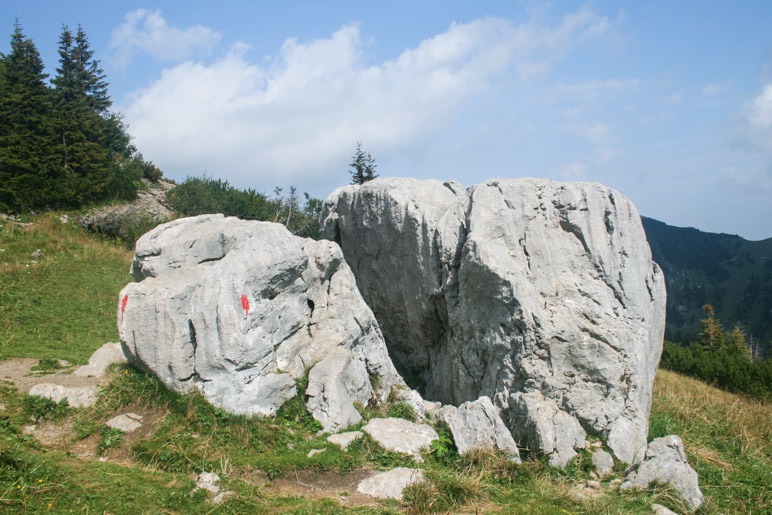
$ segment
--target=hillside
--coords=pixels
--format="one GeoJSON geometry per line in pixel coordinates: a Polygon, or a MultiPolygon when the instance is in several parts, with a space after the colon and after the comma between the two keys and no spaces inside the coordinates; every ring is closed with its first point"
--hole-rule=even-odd
{"type": "Polygon", "coordinates": [[[734,235],[709,233],[692,228],[674,227],[650,218],[641,217],[654,259],[662,268],[665,274],[668,294],[667,309],[667,339],[686,343],[699,332],[699,320],[704,317],[703,306],[708,303],[713,306],[717,317],[728,330],[739,323],[759,350],[768,352],[772,341],[772,238],[759,241],[750,241],[734,235]]]}
{"type": "MultiPolygon", "coordinates": [[[[423,458],[430,481],[426,487],[412,490],[405,501],[374,501],[356,493],[356,482],[371,471],[400,465],[415,466],[414,461],[383,451],[367,439],[345,452],[326,442],[301,408],[301,396],[275,417],[251,419],[229,415],[203,402],[199,396],[181,396],[168,392],[155,380],[124,366],[112,371],[94,407],[75,410],[37,403],[15,387],[33,380],[49,381],[73,368],[59,369],[52,357],[80,363],[104,341],[116,339],[115,310],[117,292],[130,278],[127,272],[132,255],[119,244],[84,232],[53,213],[31,218],[28,224],[2,221],[0,240],[0,312],[4,313],[0,343],[3,371],[13,368],[0,392],[0,511],[135,513],[137,505],[152,513],[442,513],[648,513],[655,502],[682,512],[683,508],[670,489],[659,487],[636,493],[620,492],[617,487],[624,473],[620,468],[596,484],[586,450],[567,470],[550,469],[542,459],[531,454],[519,468],[491,454],[461,458],[447,438],[423,458]],[[196,475],[205,470],[216,472],[231,495],[218,506],[207,502],[211,497],[204,489],[193,492],[196,475]],[[142,415],[146,426],[136,434],[110,432],[104,422],[127,411],[142,415]],[[322,454],[310,455],[312,449],[325,449],[322,454]]],[[[760,513],[772,508],[769,489],[765,487],[770,464],[770,405],[721,391],[668,371],[659,371],[655,385],[649,438],[675,433],[682,435],[690,463],[697,469],[706,503],[699,513],[760,513]]]]}

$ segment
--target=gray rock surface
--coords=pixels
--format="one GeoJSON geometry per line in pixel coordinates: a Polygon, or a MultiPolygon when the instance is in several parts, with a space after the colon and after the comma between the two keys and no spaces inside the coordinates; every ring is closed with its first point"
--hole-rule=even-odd
{"type": "Polygon", "coordinates": [[[360,431],[351,431],[330,435],[327,439],[327,441],[334,444],[339,446],[343,451],[347,450],[350,445],[357,439],[363,436],[363,433],[360,431]]]}
{"type": "Polygon", "coordinates": [[[95,351],[89,359],[89,364],[78,367],[73,373],[76,375],[86,377],[90,376],[100,378],[104,376],[109,365],[116,363],[126,363],[127,361],[120,343],[107,343],[95,351]]]}
{"type": "Polygon", "coordinates": [[[652,512],[656,515],[679,515],[666,507],[662,505],[656,503],[651,505],[652,512]]]}
{"type": "Polygon", "coordinates": [[[647,447],[643,461],[627,475],[626,479],[620,486],[620,490],[646,488],[653,482],[665,483],[671,485],[690,510],[696,510],[701,507],[704,501],[704,497],[698,485],[698,476],[688,463],[682,441],[678,436],[669,435],[653,440],[647,447]]]}
{"type": "Polygon", "coordinates": [[[112,418],[105,423],[108,427],[120,430],[126,433],[134,431],[142,427],[143,416],[133,413],[125,413],[112,418]]]}
{"type": "Polygon", "coordinates": [[[357,489],[361,493],[372,497],[384,499],[402,499],[404,489],[409,486],[424,481],[424,475],[422,470],[400,467],[392,470],[376,474],[360,482],[357,489]]]}
{"type": "Polygon", "coordinates": [[[138,282],[127,285],[120,294],[118,306],[118,326],[124,352],[132,363],[153,373],[169,388],[183,392],[198,388],[211,403],[231,413],[271,415],[296,392],[296,382],[309,368],[309,409],[328,431],[347,426],[358,417],[353,412],[353,402],[374,396],[384,402],[392,390],[408,391],[394,368],[375,318],[356,288],[355,280],[336,243],[294,237],[283,225],[227,218],[220,215],[204,215],[170,222],[145,234],[137,242],[132,274],[138,282]],[[339,383],[331,374],[338,370],[346,374],[346,384],[339,383]],[[371,381],[377,375],[380,389],[374,392],[371,381]]]}
{"type": "Polygon", "coordinates": [[[631,202],[617,192],[594,183],[563,183],[532,179],[490,180],[467,189],[454,182],[394,178],[373,180],[363,185],[339,188],[327,198],[322,215],[323,236],[339,243],[357,279],[358,288],[375,314],[398,369],[425,379],[428,399],[456,405],[488,395],[497,407],[505,409],[511,392],[539,391],[588,428],[603,435],[609,447],[622,461],[633,462],[645,447],[653,381],[664,335],[665,289],[662,271],[653,262],[638,214],[631,202]]]}
{"type": "Polygon", "coordinates": [[[550,465],[556,467],[563,467],[578,454],[575,449],[583,449],[586,444],[585,438],[587,434],[575,418],[559,408],[553,399],[545,398],[540,392],[533,392],[512,394],[509,404],[510,408],[510,419],[514,435],[519,444],[542,453],[548,456],[550,465]]]}
{"type": "Polygon", "coordinates": [[[437,417],[447,425],[451,432],[459,454],[463,455],[471,451],[483,449],[498,450],[508,453],[513,461],[520,462],[519,452],[511,433],[501,419],[498,410],[487,396],[480,399],[463,403],[457,408],[450,405],[444,406],[439,410],[437,417]]]}
{"type": "Polygon", "coordinates": [[[367,434],[375,441],[387,450],[410,455],[419,461],[421,460],[420,451],[430,448],[433,441],[439,438],[438,434],[428,425],[411,422],[404,419],[391,417],[384,419],[375,418],[369,421],[361,430],[367,434]]]}
{"type": "Polygon", "coordinates": [[[66,398],[69,406],[75,408],[81,408],[93,406],[97,398],[97,389],[96,385],[86,386],[74,386],[70,387],[51,383],[42,383],[32,386],[29,390],[29,395],[49,398],[57,403],[66,398]]]}
{"type": "Polygon", "coordinates": [[[593,451],[591,459],[598,477],[601,479],[613,473],[614,463],[613,457],[607,452],[601,449],[597,449],[593,451]]]}

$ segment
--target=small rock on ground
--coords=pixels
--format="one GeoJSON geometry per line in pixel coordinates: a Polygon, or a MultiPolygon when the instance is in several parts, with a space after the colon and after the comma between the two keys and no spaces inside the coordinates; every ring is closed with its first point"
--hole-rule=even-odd
{"type": "Polygon", "coordinates": [[[653,513],[656,515],[677,515],[677,513],[676,513],[664,506],[659,504],[652,504],[651,508],[653,513]]]}
{"type": "Polygon", "coordinates": [[[363,433],[359,431],[352,431],[330,435],[327,439],[328,442],[338,445],[341,449],[345,451],[349,446],[352,443],[358,438],[362,437],[363,433]]]}
{"type": "Polygon", "coordinates": [[[392,417],[384,419],[372,419],[361,429],[387,450],[410,455],[420,461],[420,452],[430,447],[433,441],[440,438],[437,434],[429,425],[413,423],[407,420],[392,417]]]}
{"type": "Polygon", "coordinates": [[[96,400],[96,386],[70,387],[49,383],[40,383],[31,387],[29,391],[29,395],[45,397],[50,399],[57,403],[66,398],[69,406],[75,408],[89,407],[95,404],[96,400]]]}
{"type": "Polygon", "coordinates": [[[106,422],[106,426],[116,429],[118,429],[126,433],[134,431],[140,428],[143,417],[140,415],[133,413],[126,413],[112,418],[106,422]]]}
{"type": "Polygon", "coordinates": [[[360,482],[358,486],[358,492],[374,497],[384,499],[389,498],[401,500],[405,488],[411,485],[423,482],[424,480],[423,470],[400,467],[389,471],[376,474],[360,482]]]}
{"type": "Polygon", "coordinates": [[[127,361],[122,349],[120,343],[107,343],[95,351],[89,359],[88,365],[84,365],[76,369],[72,374],[85,377],[91,376],[99,378],[103,377],[109,365],[113,363],[126,363],[127,361]]]}

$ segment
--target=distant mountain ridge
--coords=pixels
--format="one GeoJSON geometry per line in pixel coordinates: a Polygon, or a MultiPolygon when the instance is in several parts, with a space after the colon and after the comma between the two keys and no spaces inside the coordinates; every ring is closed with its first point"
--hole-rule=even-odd
{"type": "Polygon", "coordinates": [[[675,227],[647,217],[641,217],[654,259],[664,270],[668,294],[667,307],[666,339],[685,343],[691,341],[700,331],[699,321],[704,317],[703,306],[709,304],[713,305],[717,317],[727,330],[739,323],[748,336],[749,342],[768,352],[772,342],[772,238],[759,241],[749,241],[739,236],[704,232],[697,229],[675,227]]]}

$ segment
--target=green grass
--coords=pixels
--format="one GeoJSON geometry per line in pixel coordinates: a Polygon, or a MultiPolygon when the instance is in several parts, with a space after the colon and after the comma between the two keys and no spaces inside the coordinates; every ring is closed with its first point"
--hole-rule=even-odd
{"type": "Polygon", "coordinates": [[[120,289],[132,280],[128,272],[133,254],[124,247],[86,233],[71,223],[63,224],[55,212],[32,217],[32,226],[26,227],[0,219],[0,311],[0,359],[19,357],[62,359],[75,363],[85,363],[93,351],[108,341],[117,341],[116,304],[120,289]],[[38,248],[42,255],[36,259],[31,256],[38,248]]]}
{"type": "MultiPolygon", "coordinates": [[[[684,507],[669,488],[655,487],[641,492],[619,493],[610,484],[624,477],[621,467],[603,481],[605,496],[578,501],[570,492],[591,478],[589,452],[584,452],[564,470],[550,469],[543,458],[525,454],[524,464],[517,466],[501,455],[483,452],[460,457],[445,427],[436,427],[442,438],[423,455],[423,464],[403,455],[385,451],[367,436],[355,441],[346,452],[327,442],[317,422],[306,412],[302,393],[284,405],[275,417],[232,416],[208,404],[199,393],[181,395],[168,391],[155,379],[126,366],[112,368],[109,383],[101,390],[96,406],[77,410],[24,395],[0,384],[0,389],[0,490],[0,512],[136,513],[138,508],[145,513],[456,513],[648,513],[654,501],[680,512],[684,507]],[[361,468],[386,469],[398,466],[422,467],[428,482],[408,489],[405,502],[383,502],[374,507],[345,508],[335,499],[313,500],[296,496],[282,496],[249,478],[256,469],[273,479],[292,478],[301,473],[345,475],[361,468]],[[92,439],[102,455],[125,451],[135,465],[123,466],[83,459],[38,444],[21,429],[35,420],[46,424],[56,420],[73,423],[75,440],[92,439]],[[154,431],[138,440],[106,428],[104,423],[116,414],[135,410],[155,416],[154,431]],[[237,494],[217,507],[206,501],[206,492],[192,493],[194,476],[203,470],[219,473],[223,487],[237,494]],[[309,459],[311,449],[324,449],[309,459]]],[[[104,342],[116,339],[115,315],[118,290],[131,279],[127,272],[132,256],[119,244],[91,236],[70,225],[61,224],[56,215],[40,215],[26,228],[1,221],[0,250],[0,358],[27,357],[42,359],[40,370],[56,370],[59,358],[81,363],[104,342]],[[30,253],[39,247],[43,255],[35,262],[30,253]]],[[[725,392],[662,369],[656,379],[649,437],[674,433],[682,437],[690,463],[698,472],[707,503],[698,513],[772,513],[772,494],[768,485],[772,466],[772,406],[725,392]]],[[[390,407],[368,406],[365,417],[390,415],[412,418],[416,415],[402,403],[390,407]]]]}

